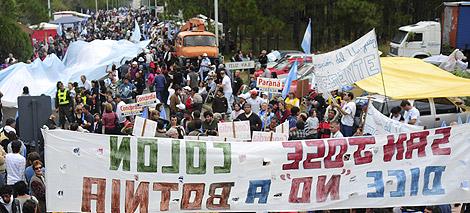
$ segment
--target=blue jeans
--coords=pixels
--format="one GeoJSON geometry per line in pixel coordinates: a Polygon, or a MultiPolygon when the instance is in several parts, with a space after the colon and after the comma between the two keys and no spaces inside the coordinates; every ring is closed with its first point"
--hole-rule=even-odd
{"type": "Polygon", "coordinates": [[[349,126],[341,124],[341,128],[340,130],[344,137],[349,137],[353,136],[353,127],[351,126],[349,126]]]}

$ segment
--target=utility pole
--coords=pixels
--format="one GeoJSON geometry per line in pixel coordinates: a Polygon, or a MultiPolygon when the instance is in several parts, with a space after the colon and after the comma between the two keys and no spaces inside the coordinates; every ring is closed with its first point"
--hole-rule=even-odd
{"type": "Polygon", "coordinates": [[[51,11],[51,4],[50,0],[48,0],[48,12],[49,18],[50,20],[52,16],[51,11]]]}
{"type": "Polygon", "coordinates": [[[98,14],[98,0],[95,0],[96,13],[96,17],[98,14]]]}
{"type": "Polygon", "coordinates": [[[214,10],[215,16],[215,31],[216,41],[216,45],[219,46],[219,40],[218,23],[219,23],[218,20],[218,0],[214,0],[214,8],[215,12],[214,10]]]}
{"type": "Polygon", "coordinates": [[[154,1],[155,6],[154,10],[155,8],[155,19],[157,16],[157,0],[154,1]]]}
{"type": "Polygon", "coordinates": [[[107,12],[109,9],[108,4],[108,0],[106,0],[106,8],[107,12]]]}

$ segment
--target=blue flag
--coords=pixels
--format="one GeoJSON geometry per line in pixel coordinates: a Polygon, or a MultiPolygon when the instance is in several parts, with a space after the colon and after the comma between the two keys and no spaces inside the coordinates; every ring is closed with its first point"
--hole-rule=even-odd
{"type": "Polygon", "coordinates": [[[161,108],[160,114],[160,118],[167,120],[168,120],[165,108],[163,105],[161,108]]]}
{"type": "Polygon", "coordinates": [[[444,120],[441,124],[441,127],[447,127],[447,125],[445,121],[444,120]]]}
{"type": "Polygon", "coordinates": [[[308,25],[304,34],[303,40],[301,44],[301,46],[305,54],[311,54],[311,19],[309,19],[309,21],[308,25]]]}
{"type": "Polygon", "coordinates": [[[147,119],[148,119],[149,114],[149,110],[148,107],[144,107],[143,110],[141,117],[147,119]]]}
{"type": "Polygon", "coordinates": [[[62,25],[62,24],[59,24],[58,28],[56,29],[57,33],[61,38],[63,34],[62,25]]]}
{"type": "Polygon", "coordinates": [[[291,69],[290,70],[286,79],[284,87],[282,92],[282,96],[284,99],[288,96],[287,95],[289,92],[292,82],[293,81],[297,79],[297,69],[298,63],[296,60],[292,65],[291,69]]]}

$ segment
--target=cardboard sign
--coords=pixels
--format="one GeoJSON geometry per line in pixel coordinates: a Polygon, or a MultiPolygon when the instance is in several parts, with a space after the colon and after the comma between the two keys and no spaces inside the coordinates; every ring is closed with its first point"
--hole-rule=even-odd
{"type": "Polygon", "coordinates": [[[244,61],[240,62],[230,62],[225,64],[226,68],[230,70],[246,69],[250,69],[255,67],[255,62],[253,61],[244,61]]]}
{"type": "Polygon", "coordinates": [[[237,121],[235,122],[219,122],[218,125],[218,132],[220,137],[233,138],[247,140],[251,140],[251,136],[250,125],[249,121],[237,121]]]}
{"type": "Polygon", "coordinates": [[[139,106],[138,104],[134,103],[132,104],[126,104],[121,106],[120,109],[122,116],[127,116],[138,115],[142,114],[143,108],[143,106],[139,106]]]}
{"type": "Polygon", "coordinates": [[[289,123],[290,122],[286,121],[285,122],[279,125],[275,128],[276,133],[289,133],[289,123]]]}
{"type": "Polygon", "coordinates": [[[137,105],[142,106],[149,106],[158,103],[157,98],[156,92],[152,92],[152,93],[145,94],[137,96],[136,97],[136,101],[137,105]]]}
{"type": "Polygon", "coordinates": [[[147,137],[155,137],[156,132],[157,128],[157,122],[147,119],[143,118],[139,116],[136,116],[135,119],[133,129],[133,134],[134,136],[147,137]]]}
{"type": "Polygon", "coordinates": [[[289,135],[289,133],[288,132],[284,133],[266,132],[258,131],[254,131],[253,134],[252,138],[252,142],[274,141],[288,141],[289,135]]]}
{"type": "Polygon", "coordinates": [[[42,130],[45,142],[47,212],[156,212],[160,211],[181,212],[258,212],[265,211],[284,212],[332,209],[377,208],[404,206],[438,205],[448,203],[470,203],[470,173],[465,171],[469,168],[470,160],[468,141],[470,137],[470,124],[406,133],[359,137],[273,142],[253,142],[247,143],[198,141],[167,138],[147,138],[84,133],[64,130],[42,130]]]}

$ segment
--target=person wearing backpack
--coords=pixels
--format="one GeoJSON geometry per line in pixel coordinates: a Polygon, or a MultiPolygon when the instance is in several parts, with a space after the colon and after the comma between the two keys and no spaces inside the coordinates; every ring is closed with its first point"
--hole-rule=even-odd
{"type": "Polygon", "coordinates": [[[102,117],[103,134],[118,134],[118,127],[117,125],[118,121],[118,117],[116,113],[117,112],[113,112],[112,107],[112,105],[108,103],[108,104],[105,105],[105,110],[102,117]]]}

